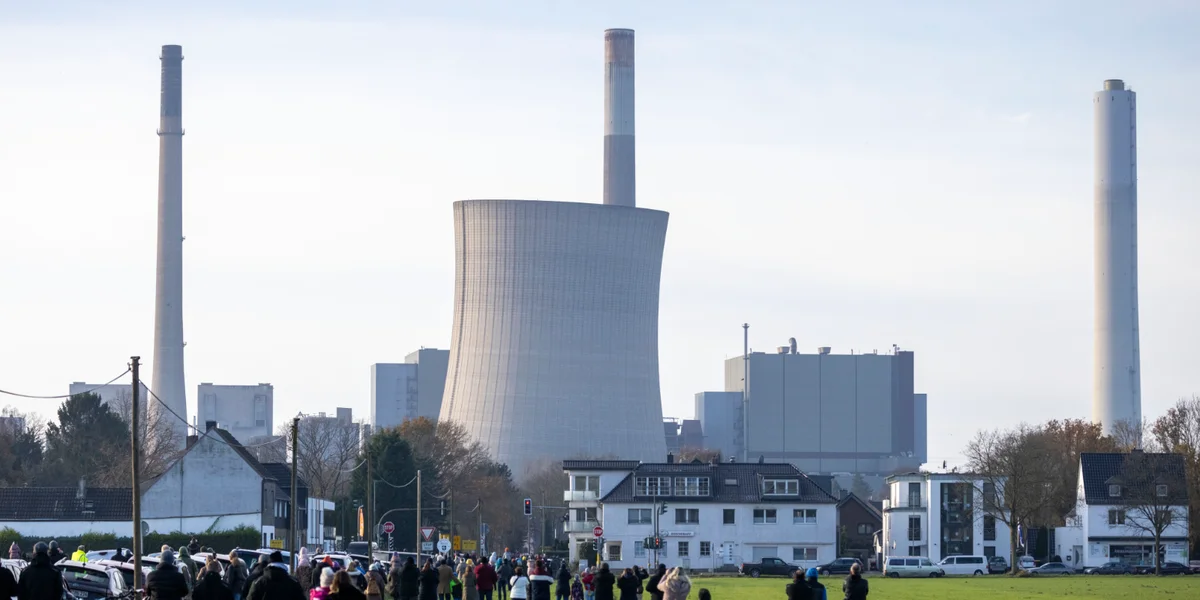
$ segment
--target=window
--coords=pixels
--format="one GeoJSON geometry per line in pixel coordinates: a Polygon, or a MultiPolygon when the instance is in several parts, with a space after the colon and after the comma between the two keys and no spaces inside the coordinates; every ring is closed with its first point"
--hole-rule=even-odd
{"type": "Polygon", "coordinates": [[[615,561],[621,561],[621,543],[612,543],[608,545],[608,560],[615,561]]]}
{"type": "Polygon", "coordinates": [[[792,547],[792,561],[817,561],[817,548],[813,547],[792,547]]]}
{"type": "Polygon", "coordinates": [[[859,523],[857,529],[857,533],[860,535],[869,535],[873,533],[874,529],[872,523],[859,523]]]}
{"type": "Polygon", "coordinates": [[[793,509],[793,524],[815,524],[817,521],[817,513],[816,509],[793,509]]]}
{"type": "Polygon", "coordinates": [[[698,524],[699,520],[699,509],[675,509],[675,524],[698,524]]]}
{"type": "Polygon", "coordinates": [[[908,506],[921,506],[921,484],[918,482],[910,482],[908,486],[908,506]]]}
{"type": "Polygon", "coordinates": [[[984,556],[990,558],[996,556],[996,546],[986,546],[986,544],[983,548],[984,556]]]}
{"type": "Polygon", "coordinates": [[[763,479],[763,496],[795,495],[799,495],[799,480],[795,479],[763,479]]]}
{"type": "Polygon", "coordinates": [[[735,509],[723,509],[723,524],[730,525],[735,524],[735,509]]]}
{"type": "Polygon", "coordinates": [[[982,494],[984,502],[989,505],[994,505],[998,504],[998,497],[996,491],[996,485],[992,482],[984,482],[982,486],[982,494]]]}
{"type": "Polygon", "coordinates": [[[908,546],[908,554],[911,556],[921,556],[921,546],[908,546]]]}
{"type": "Polygon", "coordinates": [[[652,524],[652,510],[645,508],[632,508],[628,510],[628,524],[652,524]]]}
{"type": "Polygon", "coordinates": [[[676,477],[674,480],[674,496],[710,496],[710,479],[707,477],[676,477]]]}
{"type": "Polygon", "coordinates": [[[1109,485],[1108,493],[1110,497],[1120,497],[1121,493],[1121,489],[1120,485],[1114,484],[1109,485]]]}
{"type": "Polygon", "coordinates": [[[983,521],[983,535],[985,541],[996,541],[996,524],[995,517],[991,516],[984,516],[983,521]]]}
{"type": "Polygon", "coordinates": [[[574,491],[599,491],[599,476],[589,476],[579,475],[573,477],[574,491]]]}
{"type": "Polygon", "coordinates": [[[704,557],[709,557],[712,553],[712,549],[711,542],[705,541],[701,541],[699,544],[699,556],[704,557]]]}
{"type": "Polygon", "coordinates": [[[1124,510],[1118,509],[1110,509],[1108,512],[1108,521],[1109,525],[1124,525],[1126,520],[1126,514],[1124,510]]]}
{"type": "Polygon", "coordinates": [[[908,541],[921,541],[921,520],[919,516],[910,516],[908,524],[908,541]]]}
{"type": "Polygon", "coordinates": [[[686,540],[677,542],[678,554],[679,557],[685,557],[689,556],[689,544],[686,540]]]}
{"type": "Polygon", "coordinates": [[[1157,484],[1156,487],[1156,496],[1160,498],[1164,498],[1168,496],[1168,486],[1164,484],[1157,484]]]}
{"type": "Polygon", "coordinates": [[[671,477],[637,477],[635,480],[635,495],[640,496],[667,496],[671,495],[671,477]]]}
{"type": "Polygon", "coordinates": [[[575,509],[575,521],[597,521],[598,519],[596,507],[591,507],[587,508],[579,508],[575,509]]]}
{"type": "Polygon", "coordinates": [[[776,509],[754,509],[753,514],[753,520],[754,524],[773,524],[777,523],[777,518],[776,509]]]}
{"type": "Polygon", "coordinates": [[[634,540],[634,558],[642,558],[646,557],[646,549],[643,541],[639,540],[634,540]]]}

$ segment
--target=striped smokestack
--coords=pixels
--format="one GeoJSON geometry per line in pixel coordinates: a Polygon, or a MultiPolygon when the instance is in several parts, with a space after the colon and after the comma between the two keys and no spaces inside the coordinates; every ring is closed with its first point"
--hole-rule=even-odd
{"type": "Polygon", "coordinates": [[[173,432],[161,443],[153,442],[150,451],[182,449],[186,442],[186,427],[187,411],[184,374],[184,347],[182,313],[182,164],[181,83],[182,49],[177,45],[162,46],[161,65],[160,125],[158,132],[160,143],[155,319],[151,390],[163,404],[149,398],[150,423],[169,424],[173,432]]]}
{"type": "Polygon", "coordinates": [[[630,29],[607,29],[605,33],[605,125],[604,148],[604,181],[603,204],[636,207],[634,89],[634,31],[630,29]]]}

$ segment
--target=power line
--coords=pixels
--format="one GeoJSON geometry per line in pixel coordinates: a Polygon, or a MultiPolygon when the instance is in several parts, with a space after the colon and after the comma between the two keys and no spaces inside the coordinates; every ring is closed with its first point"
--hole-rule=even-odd
{"type": "Polygon", "coordinates": [[[376,480],[394,488],[400,489],[405,488],[418,480],[416,476],[407,483],[403,485],[399,485],[393,484],[385,479],[384,479],[376,474],[376,480]]]}
{"type": "MultiPolygon", "coordinates": [[[[0,394],[2,394],[29,399],[66,399],[78,394],[49,395],[35,395],[23,394],[0,389],[0,394]]],[[[127,374],[131,372],[131,368],[127,368],[126,370],[106,383],[86,391],[79,394],[85,394],[94,392],[107,386],[113,383],[127,374]]]]}
{"type": "MultiPolygon", "coordinates": [[[[187,422],[187,420],[177,413],[168,405],[163,401],[146,385],[146,389],[150,396],[171,414],[199,435],[205,434],[196,427],[187,422]]],[[[265,443],[251,445],[237,444],[237,446],[245,449],[261,447],[276,443],[282,440],[287,440],[286,436],[279,436],[265,443]]],[[[231,447],[234,446],[216,437],[209,437],[213,440],[231,447]]]]}

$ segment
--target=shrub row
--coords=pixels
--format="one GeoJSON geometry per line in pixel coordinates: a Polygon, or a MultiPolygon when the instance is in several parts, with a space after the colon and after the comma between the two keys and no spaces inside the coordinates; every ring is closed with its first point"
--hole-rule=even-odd
{"type": "MultiPolygon", "coordinates": [[[[220,553],[226,553],[234,548],[257,548],[262,545],[260,531],[249,527],[240,527],[234,530],[203,533],[191,533],[175,532],[164,534],[154,532],[144,537],[144,545],[143,552],[147,554],[160,551],[162,545],[167,544],[176,549],[189,543],[193,534],[202,546],[209,547],[220,553]]],[[[69,556],[79,545],[84,545],[91,550],[123,548],[132,548],[132,538],[128,536],[118,536],[114,534],[92,533],[85,533],[79,536],[53,538],[69,556]]],[[[31,553],[34,545],[38,542],[50,542],[52,539],[28,537],[10,528],[0,529],[0,549],[6,559],[9,545],[15,541],[24,553],[31,553]]]]}

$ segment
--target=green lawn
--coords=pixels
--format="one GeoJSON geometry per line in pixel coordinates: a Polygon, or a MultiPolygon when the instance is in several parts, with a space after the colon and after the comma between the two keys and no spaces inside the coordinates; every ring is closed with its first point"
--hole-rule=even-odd
{"type": "MultiPolygon", "coordinates": [[[[912,579],[886,579],[882,577],[870,577],[870,600],[1008,600],[1027,599],[1050,600],[1061,598],[1076,600],[1153,600],[1157,599],[1192,600],[1200,598],[1200,576],[1155,577],[1151,576],[1083,576],[1032,578],[1011,578],[1004,575],[968,578],[912,579]]],[[[785,598],[786,579],[778,578],[747,578],[695,577],[689,599],[697,598],[700,587],[709,589],[714,600],[768,600],[785,598]]],[[[827,586],[829,600],[842,600],[841,577],[830,577],[821,581],[827,586]]]]}

